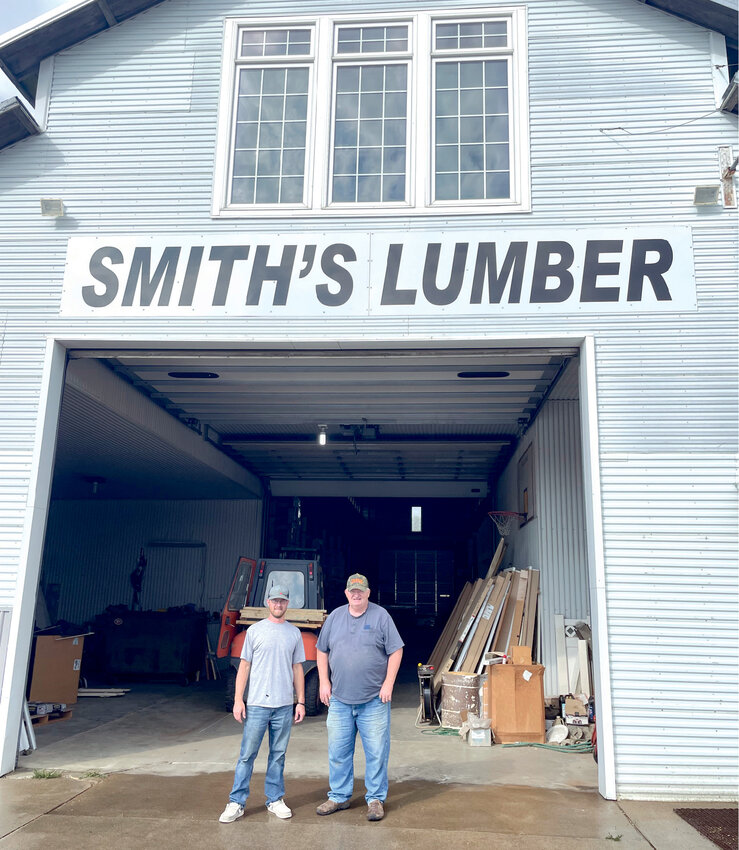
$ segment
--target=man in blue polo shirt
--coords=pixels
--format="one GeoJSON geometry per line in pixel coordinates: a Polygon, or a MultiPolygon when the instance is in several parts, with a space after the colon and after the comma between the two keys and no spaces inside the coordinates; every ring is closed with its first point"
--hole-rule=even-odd
{"type": "Polygon", "coordinates": [[[348,578],[345,593],[348,604],[335,609],[329,616],[321,629],[317,645],[317,664],[320,681],[320,700],[329,707],[327,718],[330,792],[326,801],[317,807],[317,815],[327,815],[348,808],[353,791],[353,765],[356,736],[358,731],[365,754],[365,782],[368,820],[377,821],[383,818],[388,786],[387,771],[390,746],[390,712],[393,687],[401,661],[404,644],[391,617],[385,609],[369,601],[370,589],[366,578],[358,573],[348,578]]]}

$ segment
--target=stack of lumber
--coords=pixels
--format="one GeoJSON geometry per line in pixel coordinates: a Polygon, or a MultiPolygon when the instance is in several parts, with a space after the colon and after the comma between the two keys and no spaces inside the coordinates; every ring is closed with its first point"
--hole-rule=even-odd
{"type": "Polygon", "coordinates": [[[427,663],[434,668],[433,689],[436,694],[440,690],[442,675],[448,672],[483,673],[485,654],[489,652],[511,655],[511,647],[521,645],[533,647],[536,622],[540,571],[531,569],[499,571],[506,545],[501,540],[485,577],[465,585],[427,663]]]}
{"type": "Polygon", "coordinates": [[[78,698],[106,698],[119,697],[123,696],[131,690],[128,688],[96,688],[80,687],[78,690],[78,698]]]}
{"type": "MultiPolygon", "coordinates": [[[[292,609],[288,608],[286,615],[286,619],[294,625],[300,628],[312,629],[321,627],[326,618],[327,614],[325,610],[317,609],[292,609]]],[[[255,623],[268,617],[270,612],[266,607],[252,607],[241,608],[240,617],[236,623],[247,625],[255,623]]]]}

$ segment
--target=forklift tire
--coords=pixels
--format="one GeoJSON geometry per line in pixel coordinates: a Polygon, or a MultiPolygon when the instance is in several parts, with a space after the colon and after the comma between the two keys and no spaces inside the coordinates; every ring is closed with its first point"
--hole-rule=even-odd
{"type": "Polygon", "coordinates": [[[232,714],[235,696],[236,671],[230,663],[224,677],[225,681],[224,703],[223,705],[224,711],[232,714]]]}
{"type": "Polygon", "coordinates": [[[320,714],[322,709],[322,705],[320,701],[319,686],[319,679],[317,669],[313,669],[308,675],[305,680],[305,700],[306,716],[316,716],[320,714]]]}
{"type": "MultiPolygon", "coordinates": [[[[225,683],[224,701],[223,708],[228,713],[232,713],[235,699],[235,690],[237,671],[230,663],[229,667],[224,675],[225,683]]],[[[248,683],[244,693],[244,699],[245,705],[248,692],[248,683]]]]}

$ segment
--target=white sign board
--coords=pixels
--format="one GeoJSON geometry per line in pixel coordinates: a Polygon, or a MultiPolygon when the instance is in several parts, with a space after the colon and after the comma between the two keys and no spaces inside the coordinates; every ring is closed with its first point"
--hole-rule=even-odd
{"type": "Polygon", "coordinates": [[[459,315],[561,315],[693,311],[696,303],[691,233],[688,227],[602,228],[555,231],[445,231],[306,234],[258,234],[71,237],[69,241],[61,308],[62,315],[80,317],[105,316],[158,317],[201,316],[432,316],[441,313],[459,315]]]}

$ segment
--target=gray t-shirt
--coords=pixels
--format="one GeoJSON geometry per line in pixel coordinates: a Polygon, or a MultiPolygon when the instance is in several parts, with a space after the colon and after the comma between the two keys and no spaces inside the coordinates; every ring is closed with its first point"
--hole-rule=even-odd
{"type": "Polygon", "coordinates": [[[240,658],[251,662],[247,700],[247,705],[275,708],[293,704],[293,676],[292,665],[306,660],[301,634],[298,628],[287,622],[277,624],[265,619],[249,627],[240,658]]]}
{"type": "Polygon", "coordinates": [[[317,646],[319,650],[328,654],[333,697],[344,703],[363,704],[378,696],[387,672],[387,657],[404,645],[390,614],[383,608],[370,602],[366,611],[359,618],[351,615],[348,604],[335,609],[327,618],[320,631],[317,646]]]}

